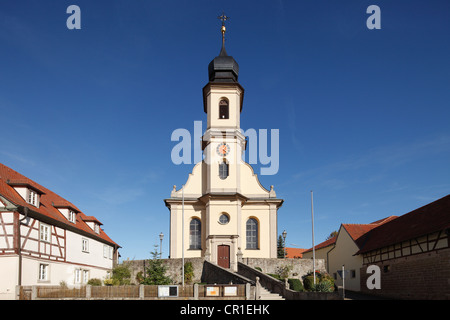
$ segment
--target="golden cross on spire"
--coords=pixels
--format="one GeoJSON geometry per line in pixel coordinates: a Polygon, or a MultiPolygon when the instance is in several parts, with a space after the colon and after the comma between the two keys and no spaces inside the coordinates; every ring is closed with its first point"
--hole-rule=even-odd
{"type": "Polygon", "coordinates": [[[221,33],[222,31],[222,38],[224,44],[225,38],[225,31],[226,33],[225,21],[231,18],[227,16],[223,12],[221,16],[218,16],[218,20],[219,18],[222,22],[221,33]]]}
{"type": "Polygon", "coordinates": [[[225,21],[229,19],[231,17],[226,16],[223,12],[221,16],[218,16],[218,20],[219,18],[222,22],[222,26],[223,26],[225,25],[225,21]]]}

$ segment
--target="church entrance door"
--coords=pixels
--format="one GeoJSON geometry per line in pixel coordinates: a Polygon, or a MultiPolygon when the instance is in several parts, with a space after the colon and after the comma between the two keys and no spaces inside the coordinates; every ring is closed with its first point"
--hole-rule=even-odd
{"type": "Polygon", "coordinates": [[[218,248],[218,265],[221,267],[226,268],[230,268],[230,246],[226,245],[219,245],[218,248]]]}

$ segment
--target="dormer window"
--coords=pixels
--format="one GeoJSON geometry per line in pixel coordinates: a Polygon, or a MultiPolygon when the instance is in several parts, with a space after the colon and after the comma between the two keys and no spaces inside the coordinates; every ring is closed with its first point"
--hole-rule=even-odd
{"type": "Polygon", "coordinates": [[[227,100],[223,99],[219,101],[219,119],[229,119],[229,105],[227,100]]]}
{"type": "Polygon", "coordinates": [[[36,192],[30,189],[29,189],[27,201],[30,204],[37,207],[38,200],[38,196],[36,192]]]}
{"type": "Polygon", "coordinates": [[[87,217],[83,217],[82,219],[95,233],[100,234],[100,225],[102,225],[103,224],[94,217],[92,216],[85,216],[87,217]]]}
{"type": "Polygon", "coordinates": [[[29,204],[39,208],[40,203],[40,199],[44,192],[39,189],[34,185],[32,185],[23,179],[17,180],[11,180],[7,180],[8,185],[12,186],[17,193],[23,198],[25,202],[29,204]]]}
{"type": "Polygon", "coordinates": [[[68,220],[73,223],[76,223],[76,213],[74,211],[70,210],[69,211],[68,216],[68,220]]]}
{"type": "Polygon", "coordinates": [[[79,212],[79,211],[66,201],[60,201],[56,203],[52,202],[52,206],[56,208],[69,222],[76,224],[77,216],[77,212],[79,212]]]}

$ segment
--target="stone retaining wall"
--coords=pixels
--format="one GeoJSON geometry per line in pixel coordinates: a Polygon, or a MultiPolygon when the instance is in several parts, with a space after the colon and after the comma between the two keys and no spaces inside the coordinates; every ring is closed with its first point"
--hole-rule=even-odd
{"type": "MultiPolygon", "coordinates": [[[[277,274],[281,268],[288,266],[291,267],[289,277],[301,279],[301,277],[310,271],[312,271],[312,259],[288,259],[266,258],[243,258],[241,262],[253,268],[257,267],[261,269],[263,273],[277,274]]],[[[182,283],[181,273],[182,275],[182,259],[162,259],[167,267],[167,271],[166,275],[170,277],[175,283],[182,283]]],[[[130,266],[132,283],[137,284],[136,275],[141,271],[143,272],[148,264],[148,260],[128,260],[123,262],[130,266]]],[[[185,262],[192,262],[194,273],[193,282],[202,282],[202,277],[204,258],[184,258],[185,262]]],[[[323,259],[316,259],[316,270],[323,272],[325,271],[325,264],[323,259]]]]}

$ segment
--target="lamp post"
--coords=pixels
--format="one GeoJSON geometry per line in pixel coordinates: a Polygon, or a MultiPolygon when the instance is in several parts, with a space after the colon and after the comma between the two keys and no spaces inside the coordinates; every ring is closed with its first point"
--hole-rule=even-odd
{"type": "Polygon", "coordinates": [[[314,235],[314,219],[313,200],[313,192],[311,189],[311,209],[312,227],[312,240],[313,258],[313,279],[314,285],[316,284],[315,267],[315,254],[314,235]]]}
{"type": "Polygon", "coordinates": [[[185,249],[184,245],[185,241],[184,236],[184,184],[182,187],[182,276],[181,274],[182,280],[182,285],[184,290],[185,283],[184,278],[184,249],[185,249]]]}
{"type": "Polygon", "coordinates": [[[159,236],[160,240],[160,260],[162,257],[162,243],[164,236],[165,235],[161,232],[159,236]]]}
{"type": "Polygon", "coordinates": [[[286,245],[286,239],[287,233],[285,229],[282,234],[284,244],[283,242],[284,259],[285,258],[286,258],[287,253],[285,243],[286,245]]]}

